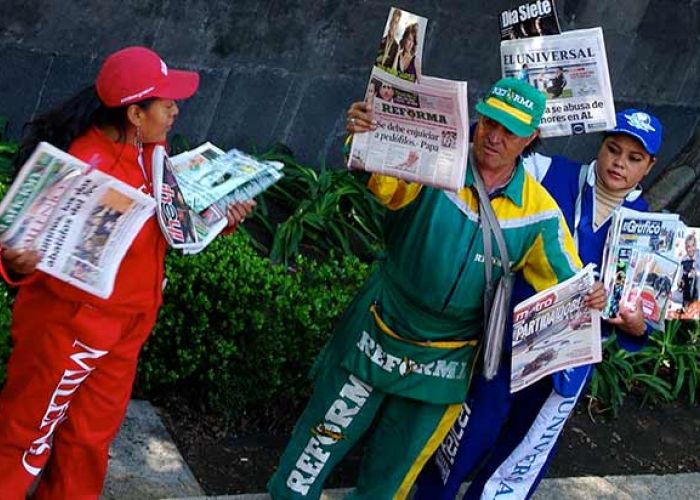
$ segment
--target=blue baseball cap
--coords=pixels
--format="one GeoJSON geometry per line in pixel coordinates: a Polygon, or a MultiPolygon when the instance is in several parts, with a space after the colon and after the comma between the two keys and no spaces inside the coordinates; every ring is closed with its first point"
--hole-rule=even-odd
{"type": "Polygon", "coordinates": [[[610,134],[625,134],[633,137],[640,141],[644,148],[650,155],[655,156],[660,148],[662,140],[663,127],[658,118],[644,111],[630,108],[616,113],[616,127],[608,132],[610,134]]]}

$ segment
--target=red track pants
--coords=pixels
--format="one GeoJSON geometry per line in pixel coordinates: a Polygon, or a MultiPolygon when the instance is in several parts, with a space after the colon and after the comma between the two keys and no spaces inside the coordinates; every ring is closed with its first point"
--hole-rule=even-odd
{"type": "Polygon", "coordinates": [[[7,368],[7,382],[0,395],[0,500],[24,500],[27,490],[40,472],[44,471],[34,497],[38,499],[97,499],[101,492],[107,468],[109,447],[123,420],[131,393],[139,352],[155,322],[156,312],[133,314],[108,314],[91,306],[66,301],[47,293],[26,293],[21,289],[13,313],[12,337],[14,348],[7,368]]]}

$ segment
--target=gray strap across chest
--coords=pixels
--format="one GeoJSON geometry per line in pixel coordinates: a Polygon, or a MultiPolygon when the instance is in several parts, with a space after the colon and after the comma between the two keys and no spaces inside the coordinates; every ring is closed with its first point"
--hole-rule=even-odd
{"type": "Polygon", "coordinates": [[[485,341],[484,356],[484,376],[490,381],[496,374],[500,364],[505,328],[511,307],[510,302],[514,278],[511,268],[505,239],[493,209],[483,181],[478,171],[474,166],[473,156],[470,155],[470,164],[479,200],[480,221],[483,235],[485,276],[484,305],[485,341]],[[497,281],[493,279],[493,237],[498,247],[503,274],[501,278],[497,281]]]}

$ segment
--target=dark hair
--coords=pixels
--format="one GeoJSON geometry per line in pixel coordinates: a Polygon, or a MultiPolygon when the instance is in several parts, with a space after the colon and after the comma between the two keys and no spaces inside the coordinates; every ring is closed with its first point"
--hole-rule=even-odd
{"type": "Polygon", "coordinates": [[[539,148],[542,144],[542,141],[539,135],[533,139],[524,149],[522,155],[523,156],[527,156],[535,153],[539,148]]]}
{"type": "Polygon", "coordinates": [[[409,36],[413,36],[414,43],[412,49],[412,55],[415,55],[418,43],[418,23],[414,23],[407,26],[404,31],[399,45],[401,49],[405,49],[405,45],[409,36]]]}
{"type": "MultiPolygon", "coordinates": [[[[15,165],[17,171],[28,158],[40,142],[45,141],[63,150],[67,150],[72,142],[78,137],[86,133],[91,126],[113,126],[120,132],[119,141],[125,140],[128,122],[126,111],[128,106],[112,108],[106,107],[100,100],[94,85],[90,85],[79,92],[74,96],[58,106],[36,117],[24,126],[24,135],[15,165]]],[[[140,108],[147,109],[155,99],[151,98],[136,103],[140,108]]]]}

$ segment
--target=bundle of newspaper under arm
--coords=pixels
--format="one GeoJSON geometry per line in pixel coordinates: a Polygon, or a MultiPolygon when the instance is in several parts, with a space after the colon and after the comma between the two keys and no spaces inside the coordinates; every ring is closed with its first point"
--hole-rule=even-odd
{"type": "Polygon", "coordinates": [[[152,198],[123,182],[100,171],[91,169],[89,165],[43,141],[23,166],[0,206],[0,240],[6,248],[38,250],[42,257],[37,269],[101,298],[110,297],[121,261],[147,219],[153,215],[155,204],[152,198]]]}
{"type": "Polygon", "coordinates": [[[647,324],[656,329],[662,329],[664,324],[664,315],[672,285],[676,280],[679,269],[679,263],[674,257],[674,243],[684,225],[677,214],[640,212],[625,208],[619,208],[614,212],[603,255],[603,283],[609,299],[603,312],[603,318],[612,318],[617,316],[621,306],[633,306],[638,298],[642,298],[642,310],[647,324]]]}
{"type": "Polygon", "coordinates": [[[556,35],[532,37],[501,42],[502,76],[520,78],[547,94],[547,105],[539,128],[542,137],[575,135],[612,129],[616,125],[614,104],[602,28],[593,28],[566,32],[556,35]]]}
{"type": "Polygon", "coordinates": [[[557,371],[600,362],[602,358],[600,322],[600,312],[587,307],[583,301],[590,291],[595,279],[594,272],[595,265],[589,264],[573,277],[549,289],[543,291],[518,304],[514,307],[510,392],[514,393],[557,371]]]}
{"type": "Polygon", "coordinates": [[[169,158],[163,148],[158,146],[154,149],[153,164],[154,191],[156,196],[158,221],[170,246],[181,250],[186,254],[195,254],[204,249],[227,225],[226,212],[229,204],[252,199],[283,177],[281,162],[260,161],[235,149],[226,152],[208,142],[194,149],[169,158]]]}
{"type": "Polygon", "coordinates": [[[467,83],[430,77],[419,74],[427,19],[408,12],[391,8],[377,60],[382,61],[390,49],[392,36],[402,37],[397,29],[411,30],[417,47],[414,60],[405,70],[411,69],[412,74],[402,73],[395,57],[393,65],[376,62],[372,70],[365,100],[372,108],[377,125],[376,131],[354,134],[347,167],[391,176],[456,192],[464,185],[469,142],[467,94],[467,83]],[[400,21],[396,24],[397,14],[400,21]]]}

